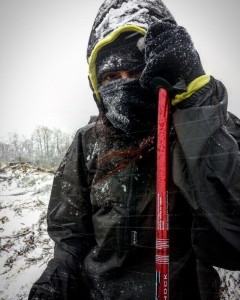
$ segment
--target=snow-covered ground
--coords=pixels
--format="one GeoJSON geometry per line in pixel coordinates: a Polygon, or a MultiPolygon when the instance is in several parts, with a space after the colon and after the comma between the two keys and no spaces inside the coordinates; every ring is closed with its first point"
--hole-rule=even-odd
{"type": "Polygon", "coordinates": [[[216,268],[220,276],[221,280],[221,285],[220,290],[221,300],[240,300],[240,272],[238,271],[232,271],[216,268]]]}
{"type": "Polygon", "coordinates": [[[53,178],[53,174],[38,168],[34,168],[26,164],[13,164],[11,165],[1,165],[0,168],[0,255],[0,300],[22,300],[27,299],[30,287],[34,282],[40,276],[53,252],[53,243],[48,236],[46,232],[46,211],[50,193],[53,178]]]}
{"type": "MultiPolygon", "coordinates": [[[[51,257],[53,253],[53,243],[48,236],[46,232],[46,212],[50,194],[53,177],[53,173],[42,169],[32,167],[27,164],[16,164],[6,165],[0,164],[0,300],[27,300],[28,294],[32,285],[41,274],[45,268],[47,262],[51,257]]],[[[240,300],[240,272],[222,270],[218,270],[222,280],[221,293],[221,300],[240,300]]]]}

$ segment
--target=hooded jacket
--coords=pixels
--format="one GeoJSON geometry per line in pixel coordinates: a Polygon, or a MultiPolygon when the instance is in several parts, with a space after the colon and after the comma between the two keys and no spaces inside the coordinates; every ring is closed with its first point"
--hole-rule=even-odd
{"type": "MultiPolygon", "coordinates": [[[[94,118],[88,125],[79,130],[55,176],[48,211],[48,233],[55,242],[55,252],[45,271],[32,288],[29,299],[95,299],[99,300],[154,299],[155,295],[155,187],[156,183],[155,146],[154,141],[148,140],[149,147],[134,159],[128,160],[126,164],[116,172],[112,172],[122,161],[122,156],[115,155],[127,149],[138,149],[142,141],[130,138],[108,124],[94,118]],[[99,159],[109,154],[108,159],[99,164],[99,159]]],[[[239,256],[240,251],[239,232],[240,167],[239,147],[240,141],[240,121],[227,111],[227,92],[222,83],[211,77],[210,82],[192,95],[190,99],[172,114],[173,129],[171,133],[171,171],[169,191],[170,233],[170,300],[192,299],[218,299],[219,278],[212,266],[234,270],[240,269],[239,256]],[[190,106],[186,103],[196,103],[190,106]]],[[[88,53],[90,68],[90,82],[96,95],[98,88],[94,72],[94,63],[103,38],[127,25],[145,28],[157,18],[173,18],[161,1],[145,1],[141,3],[133,1],[105,1],[95,21],[89,42],[88,53]]],[[[97,95],[95,99],[101,108],[100,100],[97,95]]]]}
{"type": "Polygon", "coordinates": [[[144,1],[130,0],[131,1],[116,0],[112,1],[105,1],[100,8],[93,25],[89,40],[87,52],[87,58],[89,65],[89,73],[90,85],[92,88],[94,93],[94,97],[99,108],[100,99],[96,75],[96,59],[99,52],[103,47],[111,43],[122,33],[129,31],[136,31],[144,36],[150,24],[159,20],[170,20],[172,23],[176,21],[161,0],[148,0],[144,1]]]}

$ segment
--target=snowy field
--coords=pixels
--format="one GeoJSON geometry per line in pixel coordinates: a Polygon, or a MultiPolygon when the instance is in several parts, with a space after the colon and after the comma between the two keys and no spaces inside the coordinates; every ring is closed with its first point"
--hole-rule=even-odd
{"type": "Polygon", "coordinates": [[[46,211],[50,193],[53,178],[53,174],[37,168],[33,168],[25,164],[15,164],[8,166],[1,165],[0,169],[0,235],[1,239],[0,252],[0,300],[19,300],[27,299],[30,287],[36,279],[40,276],[53,252],[53,243],[49,238],[46,232],[46,211]]]}
{"type": "MultiPolygon", "coordinates": [[[[32,167],[26,164],[16,164],[6,165],[0,164],[0,263],[0,300],[27,300],[29,290],[32,285],[41,274],[45,268],[47,262],[51,257],[53,253],[53,243],[49,238],[46,232],[46,212],[54,173],[37,168],[32,167]]],[[[223,270],[219,270],[222,279],[221,294],[221,300],[240,300],[240,273],[223,270]]]]}

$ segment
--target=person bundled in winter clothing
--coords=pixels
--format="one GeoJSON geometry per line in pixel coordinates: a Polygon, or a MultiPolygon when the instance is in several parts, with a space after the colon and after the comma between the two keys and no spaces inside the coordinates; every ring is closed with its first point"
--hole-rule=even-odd
{"type": "Polygon", "coordinates": [[[223,84],[211,76],[205,74],[199,56],[187,31],[177,23],[161,0],[106,0],[102,5],[95,20],[89,41],[88,51],[89,77],[95,100],[99,109],[99,115],[78,132],[55,176],[47,216],[49,236],[55,241],[55,252],[46,269],[30,291],[29,299],[95,299],[100,300],[155,299],[155,268],[156,144],[157,97],[151,83],[155,77],[161,77],[169,83],[171,100],[169,202],[170,258],[170,300],[192,299],[196,300],[219,299],[219,277],[214,267],[236,270],[240,269],[239,209],[240,189],[240,158],[239,154],[240,134],[240,122],[235,116],[227,112],[227,92],[223,84]]]}

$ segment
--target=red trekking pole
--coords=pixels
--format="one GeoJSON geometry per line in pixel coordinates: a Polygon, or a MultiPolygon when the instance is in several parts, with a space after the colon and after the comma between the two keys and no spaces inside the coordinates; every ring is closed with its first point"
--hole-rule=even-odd
{"type": "MultiPolygon", "coordinates": [[[[158,109],[157,144],[157,168],[156,191],[156,289],[155,300],[169,300],[169,255],[168,210],[168,194],[167,190],[168,186],[168,146],[169,124],[169,102],[168,93],[165,88],[160,87],[158,93],[158,109]]],[[[163,79],[159,79],[161,84],[162,80],[163,79]]]]}

